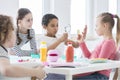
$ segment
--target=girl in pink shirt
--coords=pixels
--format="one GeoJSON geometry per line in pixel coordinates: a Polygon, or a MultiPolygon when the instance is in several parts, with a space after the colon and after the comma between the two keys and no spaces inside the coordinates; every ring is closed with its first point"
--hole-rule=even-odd
{"type": "MultiPolygon", "coordinates": [[[[117,18],[117,29],[119,29],[120,28],[120,26],[119,26],[119,17],[117,15],[113,15],[111,13],[103,13],[101,14],[97,17],[97,20],[96,20],[96,29],[95,28],[96,32],[98,34],[98,36],[102,36],[103,37],[103,41],[100,44],[96,46],[96,48],[92,52],[89,51],[84,41],[86,36],[86,33],[87,33],[87,26],[84,29],[83,33],[78,35],[78,42],[79,42],[80,47],[85,57],[91,59],[91,58],[106,58],[106,59],[110,59],[113,60],[115,58],[115,55],[116,55],[116,44],[115,42],[112,35],[112,30],[114,25],[114,18],[117,18]]],[[[109,75],[111,70],[102,70],[103,71],[93,72],[93,73],[87,73],[88,74],[78,75],[74,77],[74,80],[109,80],[109,75]]],[[[118,38],[118,34],[117,34],[116,41],[118,41],[120,39],[118,38]]],[[[117,30],[117,33],[118,33],[118,30],[117,30]]]]}

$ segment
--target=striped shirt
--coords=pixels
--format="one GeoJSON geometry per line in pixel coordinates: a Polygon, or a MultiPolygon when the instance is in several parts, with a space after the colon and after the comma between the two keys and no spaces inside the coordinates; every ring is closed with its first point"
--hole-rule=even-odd
{"type": "MultiPolygon", "coordinates": [[[[0,58],[8,58],[9,60],[7,49],[2,46],[0,46],[0,58]]],[[[2,76],[0,72],[0,80],[5,80],[5,77],[3,75],[2,76]]]]}
{"type": "Polygon", "coordinates": [[[23,40],[22,41],[18,46],[17,44],[12,48],[12,52],[13,50],[17,56],[30,56],[32,52],[33,53],[36,53],[37,51],[37,49],[35,37],[35,33],[33,29],[30,29],[30,35],[32,38],[33,39],[29,39],[27,38],[28,34],[25,34],[19,33],[19,37],[23,40]],[[28,43],[29,41],[30,43],[30,48],[32,49],[29,50],[25,50],[21,49],[24,45],[28,43]]]}
{"type": "Polygon", "coordinates": [[[7,49],[2,46],[0,46],[0,58],[4,58],[2,57],[6,58],[9,58],[8,55],[7,49]]]}

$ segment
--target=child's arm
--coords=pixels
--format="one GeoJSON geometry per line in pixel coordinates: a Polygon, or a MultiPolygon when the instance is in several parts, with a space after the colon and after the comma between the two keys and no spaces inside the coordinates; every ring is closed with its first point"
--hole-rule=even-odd
{"type": "Polygon", "coordinates": [[[110,58],[112,56],[110,55],[114,55],[116,54],[112,54],[115,52],[116,48],[114,43],[110,41],[108,41],[104,42],[104,44],[102,46],[101,50],[99,54],[99,58],[110,58]]]}
{"type": "Polygon", "coordinates": [[[86,37],[87,31],[87,25],[85,25],[84,32],[83,30],[82,34],[78,34],[77,42],[78,40],[80,47],[81,48],[83,53],[85,57],[90,58],[91,57],[91,53],[88,49],[84,41],[86,37]]]}
{"type": "Polygon", "coordinates": [[[79,43],[77,41],[69,40],[71,39],[65,41],[65,45],[67,45],[67,42],[72,42],[72,46],[75,48],[78,48],[79,47],[79,43]]]}
{"type": "Polygon", "coordinates": [[[54,43],[49,46],[48,45],[48,50],[53,49],[54,49],[61,43],[66,41],[68,37],[68,35],[69,34],[65,33],[59,38],[58,39],[58,40],[54,42],[54,43]]]}
{"type": "Polygon", "coordinates": [[[82,42],[81,44],[80,42],[80,47],[85,57],[90,58],[91,57],[91,53],[88,49],[85,43],[86,42],[82,42]]]}
{"type": "Polygon", "coordinates": [[[85,37],[86,39],[87,29],[87,25],[86,24],[84,30],[81,35],[79,30],[78,29],[77,34],[78,34],[77,41],[75,41],[68,39],[65,43],[67,46],[67,42],[72,42],[72,44],[74,48],[78,48],[79,47],[79,43],[84,42],[85,37]]]}
{"type": "Polygon", "coordinates": [[[19,66],[11,65],[8,59],[6,58],[4,58],[0,57],[0,71],[1,75],[9,77],[28,77],[29,75],[29,77],[33,76],[37,77],[41,79],[45,77],[45,71],[43,70],[43,66],[35,68],[29,68],[21,66],[22,67],[19,66]]]}

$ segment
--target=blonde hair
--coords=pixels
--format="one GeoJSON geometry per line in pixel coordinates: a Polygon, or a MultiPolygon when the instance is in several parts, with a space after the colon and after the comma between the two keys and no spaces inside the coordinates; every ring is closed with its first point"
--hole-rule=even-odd
{"type": "Polygon", "coordinates": [[[116,18],[117,18],[117,30],[115,31],[117,31],[116,35],[116,39],[117,47],[119,46],[120,42],[120,17],[119,19],[118,15],[113,16],[116,18]]]}
{"type": "Polygon", "coordinates": [[[98,16],[98,17],[102,17],[101,21],[105,23],[106,23],[106,22],[110,24],[110,28],[112,31],[112,27],[113,28],[115,23],[114,18],[118,19],[117,20],[117,26],[116,30],[117,28],[116,32],[117,30],[116,35],[116,44],[118,48],[120,41],[120,20],[118,16],[119,15],[114,15],[110,13],[106,12],[107,13],[103,13],[98,16]]]}
{"type": "Polygon", "coordinates": [[[5,44],[5,42],[9,37],[10,39],[9,35],[10,37],[11,31],[15,30],[14,29],[13,24],[10,16],[2,15],[0,15],[0,44],[1,46],[4,42],[5,44]]]}

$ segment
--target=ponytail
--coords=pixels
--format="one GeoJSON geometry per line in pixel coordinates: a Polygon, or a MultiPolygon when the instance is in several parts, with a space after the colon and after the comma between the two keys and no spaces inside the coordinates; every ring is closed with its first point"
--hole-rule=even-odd
{"type": "Polygon", "coordinates": [[[117,18],[117,26],[116,30],[117,28],[116,32],[117,30],[116,35],[116,39],[117,49],[119,47],[120,41],[120,19],[118,15],[114,15],[114,18],[117,18]]]}

